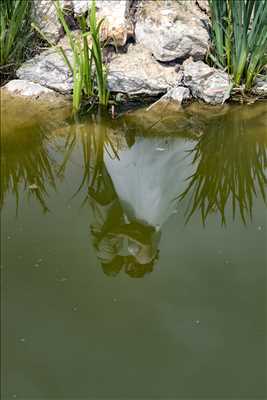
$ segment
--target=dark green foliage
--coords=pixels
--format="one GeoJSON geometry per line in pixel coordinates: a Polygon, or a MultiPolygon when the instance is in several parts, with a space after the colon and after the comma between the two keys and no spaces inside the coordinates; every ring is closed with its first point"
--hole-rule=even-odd
{"type": "Polygon", "coordinates": [[[0,65],[3,66],[8,64],[17,65],[23,60],[26,47],[31,37],[31,27],[29,21],[31,13],[32,2],[27,0],[2,0],[0,4],[0,44],[1,48],[0,65]]]}
{"type": "Polygon", "coordinates": [[[233,78],[234,83],[238,86],[244,83],[246,91],[250,89],[256,77],[262,70],[267,61],[267,0],[209,0],[211,12],[212,32],[212,47],[210,55],[211,60],[218,66],[225,69],[233,78]]]}

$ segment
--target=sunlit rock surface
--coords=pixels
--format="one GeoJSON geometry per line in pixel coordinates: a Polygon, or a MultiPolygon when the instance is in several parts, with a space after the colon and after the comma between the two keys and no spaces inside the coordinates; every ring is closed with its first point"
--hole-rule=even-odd
{"type": "MultiPolygon", "coordinates": [[[[29,81],[34,82],[51,89],[58,91],[62,93],[70,93],[72,89],[73,81],[71,73],[62,56],[59,52],[54,49],[49,49],[29,60],[24,63],[17,71],[17,75],[20,79],[29,81]]],[[[70,50],[66,50],[67,55],[71,61],[72,58],[72,53],[70,50]]]]}
{"type": "MultiPolygon", "coordinates": [[[[55,6],[51,0],[34,0],[33,9],[33,17],[34,21],[38,27],[44,34],[52,43],[56,43],[60,36],[60,29],[61,25],[57,17],[55,6]]],[[[63,4],[63,0],[61,0],[61,4],[63,4]]]]}
{"type": "Polygon", "coordinates": [[[194,2],[188,1],[179,1],[174,0],[164,1],[158,1],[150,0],[148,1],[143,1],[140,6],[138,11],[135,32],[137,42],[142,44],[151,51],[157,60],[166,62],[181,58],[182,59],[191,56],[195,59],[203,59],[207,51],[209,38],[206,16],[201,15],[194,2]]]}
{"type": "Polygon", "coordinates": [[[2,90],[8,91],[12,95],[24,97],[29,97],[35,100],[44,100],[51,101],[60,100],[65,100],[65,97],[59,94],[54,91],[43,86],[39,84],[24,80],[15,79],[9,82],[4,86],[2,90]]]}
{"type": "Polygon", "coordinates": [[[214,104],[221,104],[225,102],[230,96],[232,85],[229,78],[228,74],[220,70],[215,69],[210,67],[203,62],[199,61],[195,62],[191,60],[188,60],[183,63],[183,71],[184,75],[183,79],[184,85],[189,88],[194,98],[203,100],[207,103],[214,104]]]}
{"type": "Polygon", "coordinates": [[[139,94],[156,95],[161,93],[165,93],[168,89],[177,85],[178,83],[178,75],[173,66],[168,66],[162,65],[155,60],[147,49],[140,45],[133,46],[129,46],[127,54],[118,54],[112,59],[108,69],[109,74],[108,79],[109,89],[114,92],[120,92],[132,95],[139,94]]]}
{"type": "Polygon", "coordinates": [[[170,89],[161,99],[161,100],[166,101],[166,100],[169,101],[170,100],[178,103],[179,104],[180,104],[190,99],[191,98],[190,91],[188,88],[181,86],[177,86],[177,87],[170,89]]]}
{"type": "Polygon", "coordinates": [[[267,98],[267,75],[264,75],[266,76],[256,78],[255,83],[252,89],[252,93],[258,95],[262,97],[267,98]]]}

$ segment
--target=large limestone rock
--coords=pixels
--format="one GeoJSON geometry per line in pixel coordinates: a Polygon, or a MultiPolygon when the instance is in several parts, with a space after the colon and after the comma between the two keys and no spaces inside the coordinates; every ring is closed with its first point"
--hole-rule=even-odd
{"type": "Polygon", "coordinates": [[[98,20],[104,18],[104,21],[101,27],[101,38],[103,42],[108,41],[114,43],[117,47],[121,47],[125,45],[128,37],[133,36],[133,25],[130,19],[129,14],[130,4],[130,0],[103,0],[97,2],[97,16],[98,20]]]}
{"type": "MultiPolygon", "coordinates": [[[[66,94],[71,92],[73,84],[73,79],[71,73],[62,56],[54,49],[49,49],[29,60],[24,63],[17,71],[17,75],[20,79],[25,80],[36,83],[59,92],[66,94]]],[[[69,60],[72,60],[72,53],[70,49],[65,50],[69,60]]]]}
{"type": "Polygon", "coordinates": [[[223,104],[230,96],[232,85],[230,80],[228,74],[220,70],[215,69],[210,67],[203,62],[199,61],[195,62],[189,59],[183,63],[183,71],[184,75],[183,80],[184,85],[188,87],[195,98],[203,100],[207,103],[212,104],[223,104]]]}
{"type": "MultiPolygon", "coordinates": [[[[60,36],[60,31],[61,25],[57,17],[55,6],[51,0],[34,0],[33,11],[33,19],[36,24],[39,28],[52,43],[56,43],[60,36]]],[[[61,0],[62,5],[64,0],[61,0]]]]}
{"type": "Polygon", "coordinates": [[[127,93],[129,95],[145,94],[154,96],[165,92],[170,88],[175,86],[179,83],[178,79],[179,77],[173,66],[164,66],[157,62],[151,55],[149,51],[140,45],[130,45],[126,54],[119,54],[114,57],[108,67],[108,82],[110,91],[115,92],[127,93]]]}
{"type": "Polygon", "coordinates": [[[8,82],[1,90],[6,91],[11,95],[24,98],[29,98],[40,101],[55,101],[59,100],[61,101],[65,100],[65,97],[59,94],[52,90],[38,84],[28,81],[15,79],[8,82]]]}
{"type": "MultiPolygon", "coordinates": [[[[119,47],[124,46],[127,40],[127,37],[133,35],[133,25],[130,18],[129,12],[130,8],[131,0],[96,0],[96,12],[98,21],[104,18],[104,21],[101,27],[101,39],[103,42],[108,41],[113,43],[119,47]]],[[[84,14],[90,9],[92,4],[92,0],[72,0],[74,15],[79,16],[84,14]]]]}
{"type": "MultiPolygon", "coordinates": [[[[149,51],[140,45],[130,45],[127,53],[114,55],[108,67],[108,81],[109,89],[113,92],[125,93],[129,95],[135,95],[139,94],[152,96],[164,93],[171,87],[177,86],[182,75],[177,73],[174,66],[166,66],[159,63],[152,57],[149,51]]],[[[36,83],[62,93],[67,94],[72,91],[73,83],[73,78],[61,55],[54,49],[49,49],[31,59],[23,64],[17,71],[17,75],[20,79],[36,83]]],[[[72,51],[61,42],[62,46],[64,47],[69,59],[72,60],[72,51]]]]}
{"type": "Polygon", "coordinates": [[[190,90],[186,87],[182,86],[178,86],[174,88],[172,88],[159,100],[168,101],[172,101],[176,103],[181,104],[184,102],[188,101],[191,97],[190,90]]]}
{"type": "Polygon", "coordinates": [[[255,83],[252,89],[252,93],[258,96],[265,98],[267,98],[267,75],[266,75],[262,77],[258,77],[255,79],[255,83]]]}
{"type": "Polygon", "coordinates": [[[157,60],[165,62],[177,59],[184,59],[191,56],[196,60],[203,59],[207,51],[208,47],[209,36],[207,28],[207,16],[201,14],[200,9],[196,7],[196,3],[189,0],[185,1],[169,0],[162,1],[148,0],[143,0],[140,5],[137,15],[137,20],[135,30],[136,41],[142,44],[151,51],[157,60]]]}

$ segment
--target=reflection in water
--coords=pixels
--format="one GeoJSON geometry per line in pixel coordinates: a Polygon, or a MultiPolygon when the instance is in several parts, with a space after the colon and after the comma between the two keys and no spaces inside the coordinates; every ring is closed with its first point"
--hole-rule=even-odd
{"type": "Polygon", "coordinates": [[[1,161],[1,206],[3,205],[6,193],[12,190],[18,202],[21,185],[32,195],[40,202],[44,210],[48,209],[45,200],[48,186],[56,187],[56,177],[63,177],[73,153],[82,149],[83,171],[80,184],[77,189],[76,194],[84,187],[89,191],[83,203],[89,203],[93,214],[91,225],[91,237],[105,274],[115,275],[124,270],[131,277],[141,277],[152,271],[159,254],[159,243],[163,225],[181,206],[181,201],[187,201],[187,221],[196,212],[200,210],[204,224],[211,211],[219,213],[224,224],[226,220],[226,209],[230,207],[234,218],[238,209],[245,224],[252,215],[254,196],[259,195],[265,200],[266,137],[264,128],[254,119],[244,121],[240,113],[232,110],[208,118],[205,110],[205,118],[188,110],[175,118],[175,130],[179,125],[177,118],[182,120],[183,132],[171,130],[172,123],[165,125],[152,123],[156,116],[150,118],[146,127],[145,119],[137,118],[137,123],[133,124],[126,117],[115,121],[105,120],[101,115],[93,116],[89,120],[74,123],[64,127],[63,134],[65,141],[63,148],[57,146],[54,136],[43,132],[40,127],[20,132],[15,138],[10,134],[2,138],[1,161]],[[57,155],[63,151],[63,160],[60,165],[52,157],[53,152],[57,155]],[[205,127],[205,133],[199,134],[199,127],[205,127]],[[160,133],[158,129],[165,130],[160,133]]]}
{"type": "Polygon", "coordinates": [[[211,119],[206,132],[200,136],[189,131],[188,134],[168,136],[138,134],[140,130],[133,132],[132,125],[130,137],[123,120],[123,130],[120,125],[111,128],[105,121],[94,121],[90,126],[90,135],[86,129],[80,129],[78,136],[72,132],[72,139],[66,142],[73,144],[72,140],[79,137],[82,144],[84,159],[84,175],[81,185],[88,185],[89,198],[94,217],[91,227],[92,239],[99,259],[106,274],[115,275],[123,269],[131,276],[142,276],[147,272],[151,272],[159,254],[158,248],[163,224],[178,209],[177,198],[181,201],[189,200],[187,210],[187,220],[200,209],[204,224],[210,213],[217,212],[221,215],[222,223],[226,222],[225,209],[231,205],[234,219],[237,207],[245,224],[248,216],[252,217],[253,199],[259,193],[265,202],[265,190],[266,178],[263,171],[266,166],[266,139],[263,130],[256,132],[250,131],[248,121],[245,126],[238,113],[236,118],[231,113],[211,119]]]}
{"type": "Polygon", "coordinates": [[[18,209],[20,195],[22,190],[27,191],[28,196],[37,200],[44,211],[48,211],[47,201],[48,187],[55,188],[56,168],[56,164],[52,154],[53,140],[51,137],[51,133],[57,126],[61,125],[70,113],[70,108],[65,101],[56,100],[50,105],[46,103],[38,102],[10,96],[5,92],[1,92],[1,186],[0,207],[3,207],[7,194],[11,192],[15,196],[17,208],[18,209]]]}
{"type": "Polygon", "coordinates": [[[208,216],[211,212],[220,212],[222,224],[226,224],[226,208],[231,204],[233,220],[235,218],[237,209],[239,210],[242,220],[246,224],[247,220],[252,218],[253,200],[255,196],[260,195],[266,203],[266,180],[265,169],[267,164],[266,149],[266,131],[250,129],[249,122],[241,120],[239,115],[229,113],[223,118],[216,118],[210,121],[209,130],[198,139],[192,153],[194,154],[193,164],[196,165],[196,172],[189,178],[187,188],[179,197],[180,201],[186,199],[188,202],[187,213],[187,222],[197,210],[201,210],[202,220],[204,224],[208,216]]]}
{"type": "MultiPolygon", "coordinates": [[[[190,165],[184,154],[189,145],[179,138],[156,139],[151,140],[143,137],[137,137],[135,142],[130,145],[125,143],[123,147],[117,151],[117,157],[110,157],[110,146],[104,151],[103,158],[105,167],[102,176],[103,189],[96,191],[90,186],[89,193],[94,201],[93,205],[97,210],[96,214],[102,217],[102,228],[98,228],[97,232],[101,232],[98,243],[99,254],[105,271],[111,270],[118,272],[123,266],[126,260],[125,271],[132,276],[143,276],[145,272],[152,271],[155,260],[157,259],[161,228],[164,223],[176,208],[174,200],[176,195],[180,192],[190,165]],[[174,169],[175,164],[178,170],[174,169]]],[[[96,233],[94,227],[91,232],[96,233]]]]}
{"type": "Polygon", "coordinates": [[[40,204],[44,212],[49,211],[46,203],[47,189],[48,185],[55,188],[55,175],[53,169],[53,161],[49,152],[49,140],[39,127],[36,129],[21,131],[19,139],[15,136],[17,132],[16,131],[14,137],[11,132],[7,135],[1,136],[1,186],[0,207],[2,208],[7,193],[12,192],[15,196],[18,210],[19,200],[19,195],[22,188],[28,191],[29,196],[33,196],[40,204]]]}

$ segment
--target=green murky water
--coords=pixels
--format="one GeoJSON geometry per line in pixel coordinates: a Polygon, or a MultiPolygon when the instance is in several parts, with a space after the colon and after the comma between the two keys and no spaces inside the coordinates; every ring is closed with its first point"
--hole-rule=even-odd
{"type": "Polygon", "coordinates": [[[265,177],[267,134],[266,103],[244,106],[227,106],[220,108],[190,106],[183,110],[162,109],[140,110],[110,121],[97,115],[72,123],[67,109],[36,110],[23,104],[8,105],[3,107],[1,154],[2,258],[2,376],[3,399],[265,399],[267,395],[266,386],[266,232],[265,177]]]}

